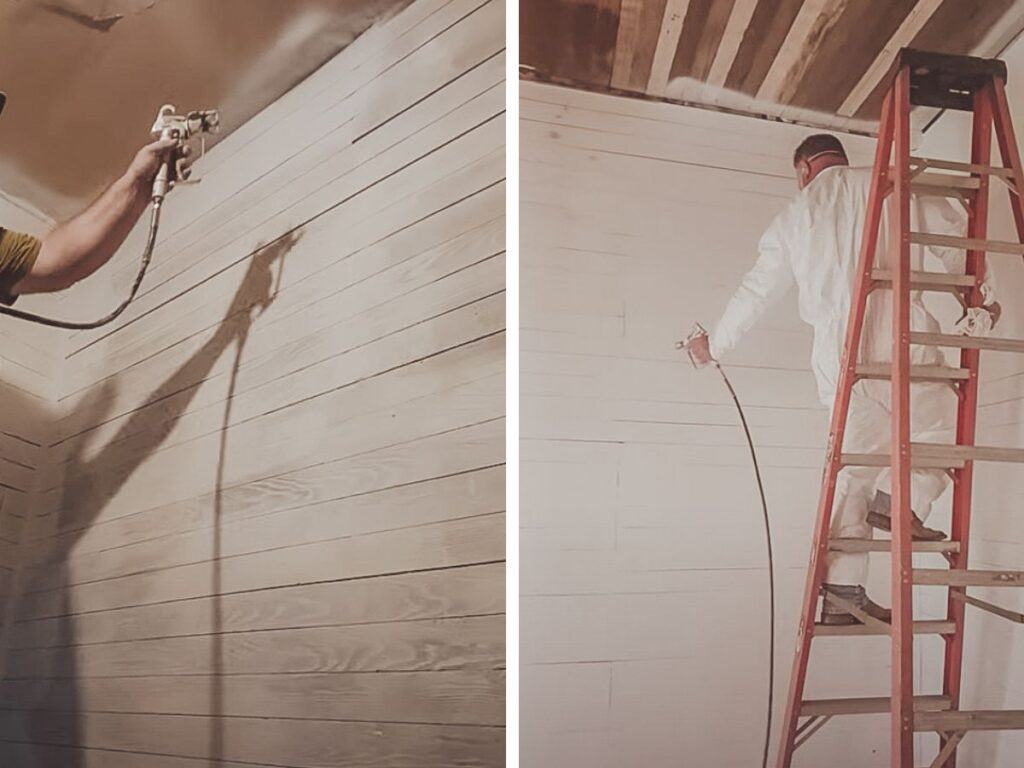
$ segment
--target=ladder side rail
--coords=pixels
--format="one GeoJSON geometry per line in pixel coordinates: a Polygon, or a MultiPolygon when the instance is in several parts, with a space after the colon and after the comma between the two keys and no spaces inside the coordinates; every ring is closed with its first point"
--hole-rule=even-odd
{"type": "Polygon", "coordinates": [[[805,591],[777,764],[778,768],[790,768],[794,750],[816,612],[828,553],[831,519],[851,392],[854,383],[864,317],[872,282],[879,228],[888,184],[889,162],[894,130],[894,99],[890,90],[883,101],[873,174],[860,250],[858,271],[854,286],[854,300],[851,306],[836,397],[831,416],[830,433],[805,591]]]}
{"type": "Polygon", "coordinates": [[[994,78],[991,84],[992,106],[992,113],[995,131],[1003,164],[1011,169],[1013,177],[1012,182],[1013,186],[1009,194],[1009,201],[1019,239],[1024,244],[1024,202],[1021,198],[1021,194],[1024,189],[1024,175],[1019,147],[1016,140],[1005,90],[1005,82],[1000,78],[994,78]]]}
{"type": "Polygon", "coordinates": [[[894,172],[891,217],[894,251],[892,298],[891,458],[892,526],[891,584],[892,588],[891,671],[891,768],[914,768],[913,678],[912,545],[910,499],[911,458],[910,431],[910,211],[910,69],[904,65],[896,74],[894,85],[894,172]]]}
{"type": "MultiPolygon", "coordinates": [[[[973,483],[973,461],[966,461],[963,467],[954,471],[951,538],[960,543],[959,551],[950,556],[950,569],[967,569],[968,561],[973,483]]],[[[966,605],[954,597],[955,590],[950,587],[947,598],[947,619],[955,624],[955,632],[946,638],[943,673],[943,693],[950,698],[952,709],[960,709],[960,700],[966,605]]],[[[960,367],[969,370],[969,378],[959,386],[956,434],[956,445],[974,446],[975,442],[979,384],[980,350],[964,348],[960,354],[960,367]]],[[[972,132],[971,163],[990,165],[994,106],[994,86],[988,85],[975,94],[972,132]]],[[[989,188],[989,176],[982,174],[976,195],[968,210],[968,237],[984,239],[987,235],[989,188]]],[[[966,295],[968,306],[979,306],[984,302],[979,286],[985,276],[985,254],[981,251],[971,250],[966,253],[966,274],[975,276],[975,285],[966,295]]],[[[954,746],[946,764],[947,768],[955,768],[958,748],[954,746]]],[[[940,748],[945,749],[950,739],[940,737],[940,748]]]]}

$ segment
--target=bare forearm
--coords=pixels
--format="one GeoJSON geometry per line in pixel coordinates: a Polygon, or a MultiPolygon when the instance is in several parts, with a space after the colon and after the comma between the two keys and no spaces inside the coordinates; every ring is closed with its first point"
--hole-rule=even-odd
{"type": "Polygon", "coordinates": [[[127,174],[112,185],[85,211],[56,229],[44,238],[34,273],[44,279],[48,277],[60,288],[66,287],[90,275],[106,263],[118,249],[146,208],[149,200],[148,186],[127,174]]]}
{"type": "Polygon", "coordinates": [[[38,255],[30,271],[14,288],[15,293],[35,293],[61,290],[92,274],[106,263],[120,247],[148,205],[153,178],[168,152],[175,146],[175,140],[161,140],[143,147],[137,154],[127,171],[81,214],[59,226],[43,239],[38,255]]]}

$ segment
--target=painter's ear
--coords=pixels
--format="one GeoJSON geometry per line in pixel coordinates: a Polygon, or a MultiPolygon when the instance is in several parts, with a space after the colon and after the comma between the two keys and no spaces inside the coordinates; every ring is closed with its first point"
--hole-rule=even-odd
{"type": "Polygon", "coordinates": [[[795,166],[797,180],[799,189],[803,189],[806,185],[809,179],[810,173],[810,168],[809,163],[805,160],[801,159],[795,166]]]}

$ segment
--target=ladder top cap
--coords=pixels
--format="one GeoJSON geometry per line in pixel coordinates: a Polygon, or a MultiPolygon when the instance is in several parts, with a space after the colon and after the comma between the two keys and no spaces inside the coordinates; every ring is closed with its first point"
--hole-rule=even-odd
{"type": "Polygon", "coordinates": [[[1007,68],[1003,60],[941,53],[910,48],[902,48],[895,60],[892,73],[893,77],[904,67],[910,68],[911,104],[963,110],[969,111],[973,109],[973,93],[995,78],[1007,81],[1007,68]]]}

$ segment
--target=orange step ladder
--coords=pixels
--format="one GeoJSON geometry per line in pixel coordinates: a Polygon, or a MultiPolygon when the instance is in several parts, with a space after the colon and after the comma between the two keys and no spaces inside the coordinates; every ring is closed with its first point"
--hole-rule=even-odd
{"type": "Polygon", "coordinates": [[[896,59],[883,105],[862,245],[831,426],[818,511],[777,766],[791,768],[795,751],[834,716],[889,712],[891,733],[890,768],[915,768],[914,732],[937,732],[940,749],[930,768],[955,767],[958,746],[969,731],[1024,729],[1024,711],[967,711],[960,708],[965,609],[967,604],[1024,624],[1024,616],[965,594],[968,587],[1024,586],[1024,571],[981,571],[968,569],[973,463],[977,461],[1024,462],[1024,450],[975,446],[980,351],[1024,352],[1024,341],[914,332],[910,327],[910,293],[917,290],[953,292],[966,307],[981,306],[986,251],[1024,255],[1024,206],[1020,200],[1024,176],[1005,94],[1006,68],[1002,61],[903,49],[896,59]],[[804,700],[804,690],[812,641],[821,635],[891,635],[891,695],[856,699],[804,700]],[[893,620],[889,624],[861,614],[862,625],[826,626],[815,623],[829,551],[890,552],[893,620]],[[891,466],[892,540],[830,539],[830,525],[838,475],[847,466],[891,466]],[[842,449],[852,388],[859,379],[889,377],[892,386],[892,449],[889,454],[847,454],[842,449]],[[973,112],[971,163],[957,163],[910,156],[910,109],[912,104],[973,112]],[[949,542],[911,541],[910,473],[912,467],[943,468],[953,477],[952,528],[949,542]],[[955,445],[910,443],[910,382],[947,381],[958,393],[955,445]],[[892,365],[859,365],[857,359],[868,296],[874,290],[894,291],[892,365]],[[961,199],[968,212],[966,237],[939,236],[910,230],[910,194],[941,194],[961,199]],[[914,634],[939,634],[946,640],[942,695],[914,696],[913,645],[914,634]],[[967,251],[964,276],[910,271],[911,244],[957,247],[967,251]],[[1007,186],[1019,243],[987,240],[988,198],[991,179],[1007,186]],[[936,621],[913,621],[912,587],[916,584],[948,588],[946,617],[936,621]],[[959,368],[910,365],[910,346],[914,344],[960,348],[959,368]],[[889,196],[894,249],[891,271],[874,268],[882,208],[889,196]],[[914,569],[912,552],[939,552],[948,559],[949,569],[914,569]],[[993,127],[1003,165],[990,164],[993,127]]]}

